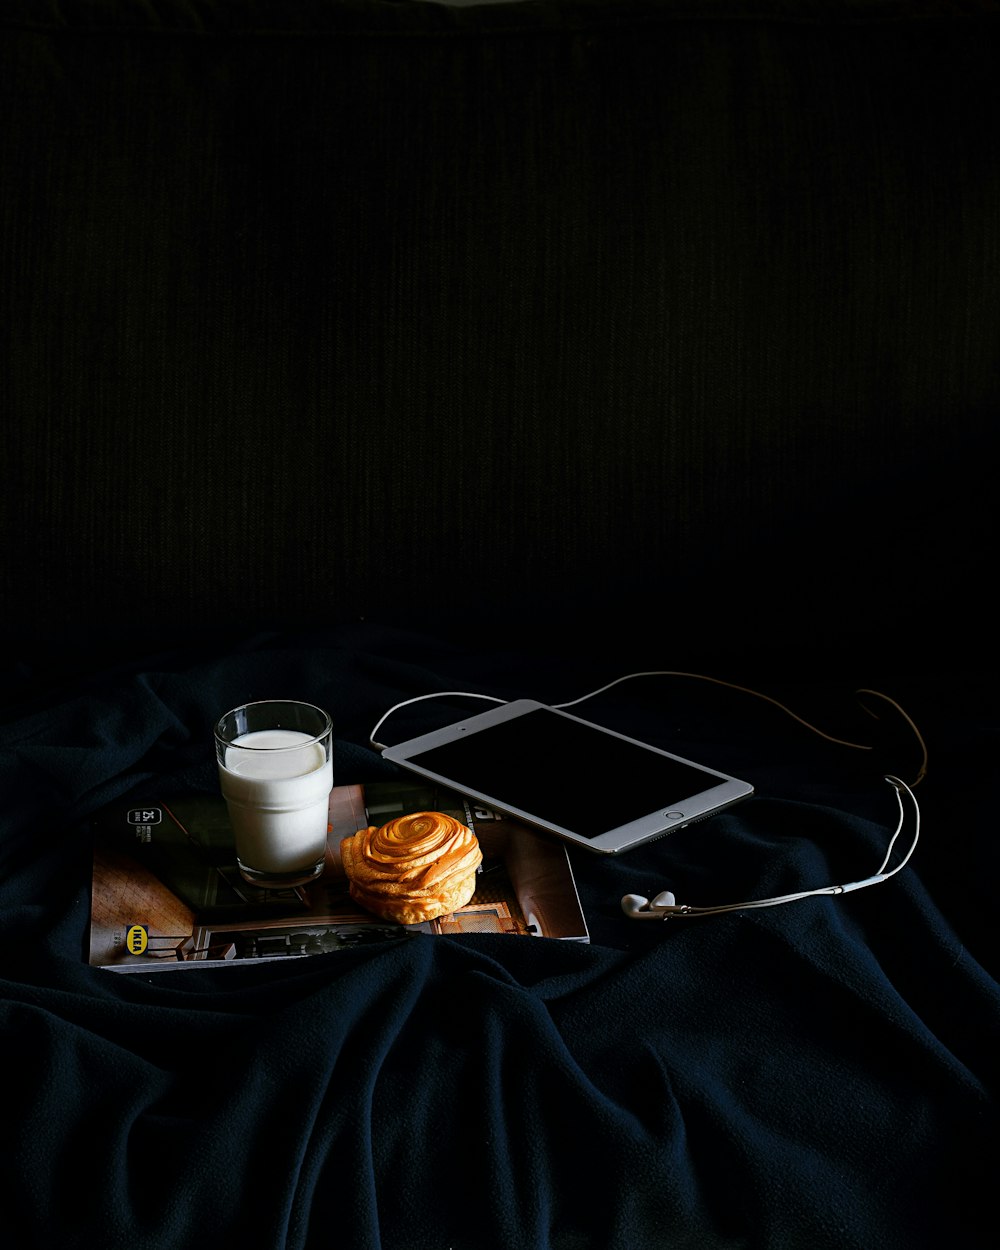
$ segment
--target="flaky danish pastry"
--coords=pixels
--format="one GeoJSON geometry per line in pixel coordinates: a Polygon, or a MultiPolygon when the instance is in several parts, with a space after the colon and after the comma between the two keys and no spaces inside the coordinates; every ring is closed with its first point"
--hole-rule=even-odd
{"type": "Polygon", "coordinates": [[[394,818],[379,827],[371,826],[341,841],[340,851],[352,898],[363,907],[385,919],[402,924],[419,923],[447,915],[469,902],[475,890],[476,873],[483,857],[475,834],[458,820],[439,812],[418,812],[394,818]]]}

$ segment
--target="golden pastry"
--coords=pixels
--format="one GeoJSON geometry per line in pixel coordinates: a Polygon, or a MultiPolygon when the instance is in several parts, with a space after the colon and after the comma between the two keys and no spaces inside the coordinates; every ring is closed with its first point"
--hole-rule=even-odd
{"type": "Polygon", "coordinates": [[[362,906],[385,919],[402,924],[419,923],[447,915],[469,902],[475,890],[476,873],[483,857],[474,833],[466,825],[440,812],[418,812],[394,818],[378,828],[371,826],[341,841],[342,864],[348,879],[351,896],[362,906]]]}

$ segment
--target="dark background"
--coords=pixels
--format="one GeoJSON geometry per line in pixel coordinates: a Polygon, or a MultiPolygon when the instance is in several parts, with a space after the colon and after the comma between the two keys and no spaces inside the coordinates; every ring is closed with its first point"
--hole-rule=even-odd
{"type": "Polygon", "coordinates": [[[990,653],[994,436],[1000,391],[997,226],[1000,174],[993,4],[544,2],[463,7],[409,2],[5,4],[0,41],[0,235],[3,239],[3,627],[15,650],[145,649],[146,639],[371,620],[488,646],[627,648],[699,661],[852,669],[872,659],[905,667],[990,653]]]}

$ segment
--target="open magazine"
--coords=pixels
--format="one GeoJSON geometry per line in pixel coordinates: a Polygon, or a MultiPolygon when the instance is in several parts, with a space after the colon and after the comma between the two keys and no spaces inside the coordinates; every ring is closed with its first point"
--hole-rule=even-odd
{"type": "Polygon", "coordinates": [[[456,934],[485,932],[588,942],[589,936],[566,850],[558,842],[434,784],[409,780],[334,787],[330,800],[326,866],[320,878],[308,886],[278,890],[249,886],[238,872],[226,804],[220,795],[154,800],[141,806],[118,804],[106,808],[93,820],[94,847],[88,963],[124,974],[226,965],[310,956],[413,933],[456,934]],[[380,825],[394,817],[421,810],[441,811],[467,824],[476,834],[483,856],[474,897],[454,914],[416,925],[395,925],[363,909],[351,898],[338,854],[341,840],[370,825],[380,825]]]}

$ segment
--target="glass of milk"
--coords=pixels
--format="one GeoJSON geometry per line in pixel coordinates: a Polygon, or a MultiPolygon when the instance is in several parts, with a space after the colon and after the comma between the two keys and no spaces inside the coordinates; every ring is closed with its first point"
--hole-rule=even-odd
{"type": "Polygon", "coordinates": [[[318,878],[323,871],[327,841],[329,798],[333,785],[332,756],[332,724],[327,713],[311,704],[287,700],[267,700],[240,705],[219,718],[214,731],[219,778],[232,824],[238,868],[248,883],[267,888],[286,888],[306,884],[318,878]]]}

